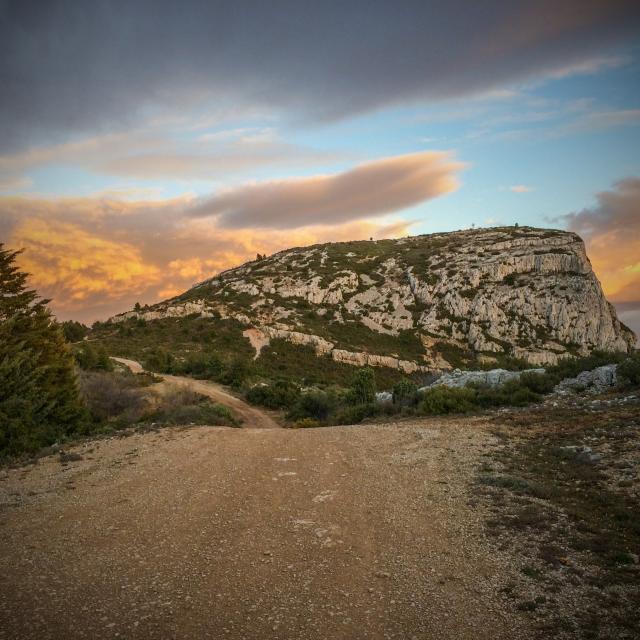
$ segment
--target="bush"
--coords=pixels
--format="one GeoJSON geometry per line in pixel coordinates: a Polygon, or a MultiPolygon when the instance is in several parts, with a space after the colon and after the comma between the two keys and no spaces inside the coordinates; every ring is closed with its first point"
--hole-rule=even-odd
{"type": "Polygon", "coordinates": [[[265,384],[253,386],[246,392],[245,396],[246,400],[252,404],[263,406],[271,409],[292,408],[300,396],[300,392],[299,388],[288,380],[278,380],[271,384],[265,384]]]}
{"type": "Polygon", "coordinates": [[[561,360],[557,365],[547,368],[547,374],[558,382],[566,378],[573,378],[585,371],[590,371],[598,367],[614,363],[620,363],[626,358],[626,354],[615,352],[594,351],[590,356],[579,358],[566,358],[561,360]]]}
{"type": "Polygon", "coordinates": [[[486,408],[502,406],[523,406],[539,399],[539,395],[526,386],[522,384],[517,380],[511,380],[501,385],[493,387],[487,386],[481,386],[475,387],[476,395],[475,402],[479,407],[486,408]]]}
{"type": "Polygon", "coordinates": [[[331,423],[337,425],[343,425],[358,424],[368,417],[372,417],[378,413],[377,407],[372,403],[360,404],[352,406],[344,406],[339,408],[331,418],[331,423]]]}
{"type": "Polygon", "coordinates": [[[395,405],[408,406],[416,404],[418,397],[418,386],[413,382],[405,378],[394,385],[392,392],[393,398],[393,402],[395,405]]]}
{"type": "Polygon", "coordinates": [[[172,426],[175,425],[195,425],[216,426],[221,425],[238,426],[238,422],[228,408],[208,400],[206,399],[200,399],[180,405],[162,408],[147,416],[144,421],[151,421],[157,424],[172,426]]]}
{"type": "Polygon", "coordinates": [[[249,374],[249,367],[244,360],[236,359],[224,370],[219,380],[224,384],[231,386],[235,388],[239,388],[243,385],[249,374]]]}
{"type": "Polygon", "coordinates": [[[184,362],[178,367],[180,372],[187,375],[191,375],[196,378],[216,380],[222,376],[224,366],[220,358],[214,353],[201,352],[189,353],[184,362]]]}
{"type": "Polygon", "coordinates": [[[519,383],[533,392],[537,394],[546,394],[551,392],[557,383],[553,376],[548,376],[550,375],[531,372],[524,372],[519,379],[519,383]]]}
{"type": "Polygon", "coordinates": [[[323,422],[327,420],[329,416],[335,408],[337,403],[335,397],[323,391],[313,390],[313,391],[302,393],[289,413],[288,418],[294,420],[300,420],[306,418],[311,418],[323,422]]]}
{"type": "Polygon", "coordinates": [[[81,376],[81,395],[89,411],[91,419],[96,423],[118,420],[126,422],[135,422],[141,418],[147,407],[147,403],[140,393],[136,379],[132,376],[97,372],[87,372],[81,376]]]}
{"type": "Polygon", "coordinates": [[[148,352],[143,362],[143,367],[147,370],[170,374],[174,372],[175,362],[174,356],[166,350],[162,348],[155,348],[148,352]]]}
{"type": "Polygon", "coordinates": [[[89,342],[85,342],[75,348],[74,355],[76,362],[81,369],[88,371],[112,371],[114,367],[113,362],[109,357],[104,347],[100,346],[96,349],[89,342]]]}
{"type": "Polygon", "coordinates": [[[623,386],[634,387],[640,385],[640,353],[635,353],[619,364],[617,371],[618,378],[623,386]]]}
{"type": "Polygon", "coordinates": [[[376,386],[375,383],[375,374],[372,368],[367,367],[358,369],[353,377],[350,388],[351,392],[349,396],[350,400],[353,404],[369,404],[375,401],[376,386]]]}
{"type": "Polygon", "coordinates": [[[472,388],[452,388],[444,386],[440,386],[425,391],[420,402],[420,413],[428,415],[435,415],[455,413],[463,413],[471,411],[477,407],[476,402],[477,391],[472,388]]]}
{"type": "Polygon", "coordinates": [[[81,341],[88,334],[89,328],[77,321],[65,321],[61,323],[62,332],[67,341],[72,343],[81,341]]]}

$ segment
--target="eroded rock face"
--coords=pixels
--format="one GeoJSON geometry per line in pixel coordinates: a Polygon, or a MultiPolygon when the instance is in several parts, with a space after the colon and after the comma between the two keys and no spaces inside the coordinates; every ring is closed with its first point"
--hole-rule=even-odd
{"type": "Polygon", "coordinates": [[[461,366],[472,368],[475,361],[500,363],[505,357],[521,358],[536,367],[552,364],[565,357],[588,354],[594,350],[630,351],[635,344],[635,335],[620,323],[612,306],[608,303],[586,255],[582,239],[569,232],[528,228],[495,228],[367,242],[335,243],[284,251],[225,272],[190,289],[185,294],[141,311],[114,317],[113,322],[137,315],[148,320],[194,314],[233,318],[271,338],[280,338],[314,347],[318,355],[331,355],[335,360],[355,365],[387,366],[407,371],[461,366]]]}

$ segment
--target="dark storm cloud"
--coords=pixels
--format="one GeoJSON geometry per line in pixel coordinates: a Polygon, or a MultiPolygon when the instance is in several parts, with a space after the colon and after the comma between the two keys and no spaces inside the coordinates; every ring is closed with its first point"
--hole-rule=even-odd
{"type": "Polygon", "coordinates": [[[0,145],[14,149],[37,139],[39,143],[66,140],[71,134],[110,130],[197,104],[257,107],[284,112],[289,117],[318,120],[336,118],[408,100],[445,98],[480,92],[539,75],[557,75],[631,38],[638,28],[640,8],[636,0],[541,0],[533,2],[491,0],[392,2],[387,0],[303,2],[299,0],[242,2],[188,1],[179,2],[145,1],[40,2],[0,0],[0,145]]]}

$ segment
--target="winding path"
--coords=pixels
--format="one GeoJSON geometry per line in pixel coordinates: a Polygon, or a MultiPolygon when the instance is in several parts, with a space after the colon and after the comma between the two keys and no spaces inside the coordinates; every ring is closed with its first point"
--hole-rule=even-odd
{"type": "MultiPolygon", "coordinates": [[[[282,428],[270,415],[260,409],[252,406],[226,391],[224,387],[211,381],[199,380],[187,377],[162,374],[163,382],[166,386],[187,387],[198,393],[204,395],[229,408],[242,422],[243,427],[260,428],[282,428]]],[[[112,359],[126,366],[134,373],[140,373],[144,372],[142,365],[134,360],[114,356],[112,359]]]]}

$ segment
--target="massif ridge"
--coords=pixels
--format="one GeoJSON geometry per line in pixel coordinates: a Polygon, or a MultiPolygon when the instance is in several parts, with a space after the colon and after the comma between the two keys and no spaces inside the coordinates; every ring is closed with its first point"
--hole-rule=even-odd
{"type": "Polygon", "coordinates": [[[313,347],[316,353],[347,364],[391,367],[406,373],[495,363],[503,365],[515,358],[537,365],[552,364],[567,356],[586,355],[595,350],[630,352],[637,341],[633,333],[619,321],[613,308],[608,302],[588,260],[582,240],[571,232],[523,227],[502,227],[379,240],[332,243],[285,250],[223,272],[166,301],[116,316],[110,320],[117,323],[133,318],[152,320],[199,315],[213,320],[230,320],[242,324],[244,337],[256,349],[255,356],[273,339],[313,347]]]}

